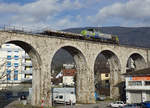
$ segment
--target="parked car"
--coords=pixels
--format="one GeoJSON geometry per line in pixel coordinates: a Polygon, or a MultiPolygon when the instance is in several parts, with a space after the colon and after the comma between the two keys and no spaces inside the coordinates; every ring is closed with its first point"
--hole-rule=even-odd
{"type": "Polygon", "coordinates": [[[99,94],[95,92],[95,100],[97,101],[102,100],[103,102],[106,98],[106,96],[104,95],[99,95],[99,94]]]}
{"type": "Polygon", "coordinates": [[[122,101],[117,101],[110,103],[109,106],[112,107],[116,108],[125,106],[126,104],[122,101]]]}
{"type": "Polygon", "coordinates": [[[98,93],[95,92],[94,95],[94,97],[96,101],[99,100],[99,96],[98,93]]]}
{"type": "Polygon", "coordinates": [[[106,96],[104,95],[100,95],[99,98],[99,100],[104,101],[106,98],[106,96]]]}
{"type": "Polygon", "coordinates": [[[150,101],[147,101],[140,103],[144,106],[141,108],[150,108],[150,101]]]}
{"type": "Polygon", "coordinates": [[[136,103],[132,104],[128,104],[121,107],[122,108],[144,108],[141,106],[143,105],[139,103],[136,103]]]}

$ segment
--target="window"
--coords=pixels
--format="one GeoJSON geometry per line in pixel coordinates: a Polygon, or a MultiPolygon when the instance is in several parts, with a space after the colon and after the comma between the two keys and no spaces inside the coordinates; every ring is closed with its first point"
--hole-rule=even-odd
{"type": "Polygon", "coordinates": [[[7,80],[11,80],[11,73],[10,75],[11,71],[12,70],[7,70],[7,80]]]}
{"type": "Polygon", "coordinates": [[[60,94],[59,99],[63,99],[63,96],[61,95],[60,94]]]}
{"type": "Polygon", "coordinates": [[[108,74],[105,74],[105,77],[108,77],[108,74]]]}
{"type": "Polygon", "coordinates": [[[14,52],[18,53],[20,51],[16,50],[14,52]]]}
{"type": "Polygon", "coordinates": [[[10,44],[6,44],[6,46],[10,46],[10,44]]]}
{"type": "Polygon", "coordinates": [[[109,80],[104,81],[107,83],[109,83],[109,80]]]}
{"type": "Polygon", "coordinates": [[[7,62],[7,67],[11,67],[11,62],[7,62]]]}
{"type": "Polygon", "coordinates": [[[7,70],[7,73],[11,73],[11,70],[7,70]]]}
{"type": "Polygon", "coordinates": [[[15,71],[13,72],[18,74],[18,70],[13,70],[15,71]]]}
{"type": "Polygon", "coordinates": [[[14,73],[14,80],[18,80],[18,70],[15,70],[14,73]]]}
{"type": "Polygon", "coordinates": [[[8,50],[7,53],[7,55],[11,56],[12,54],[11,50],[8,50]]]}
{"type": "Polygon", "coordinates": [[[145,85],[148,86],[150,85],[150,81],[145,81],[145,85]]]}
{"type": "Polygon", "coordinates": [[[105,80],[105,87],[108,88],[110,87],[109,80],[105,80]]]}
{"type": "Polygon", "coordinates": [[[15,55],[14,58],[16,60],[20,59],[18,58],[20,57],[15,55]]]}
{"type": "Polygon", "coordinates": [[[7,74],[7,80],[11,80],[11,78],[10,74],[7,74]]]}
{"type": "Polygon", "coordinates": [[[16,49],[13,54],[15,55],[19,55],[18,51],[16,49]]]}
{"type": "Polygon", "coordinates": [[[14,63],[14,66],[17,67],[18,67],[18,63],[14,63]]]}
{"type": "Polygon", "coordinates": [[[11,56],[9,54],[7,57],[7,60],[11,60],[11,56]]]}
{"type": "Polygon", "coordinates": [[[129,81],[128,84],[130,86],[142,86],[142,81],[129,81]]]}
{"type": "Polygon", "coordinates": [[[7,48],[11,48],[10,44],[6,44],[5,47],[7,48]]]}

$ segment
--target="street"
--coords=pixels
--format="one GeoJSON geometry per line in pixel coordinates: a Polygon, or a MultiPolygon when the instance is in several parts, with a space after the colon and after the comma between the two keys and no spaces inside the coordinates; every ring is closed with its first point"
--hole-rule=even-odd
{"type": "Polygon", "coordinates": [[[64,106],[66,105],[61,106],[63,105],[57,105],[56,108],[108,108],[108,104],[112,101],[99,101],[98,103],[94,104],[77,104],[72,106],[68,105],[64,106]]]}
{"type": "MultiPolygon", "coordinates": [[[[110,108],[106,106],[108,106],[108,104],[112,101],[100,101],[94,104],[78,104],[70,106],[70,105],[57,104],[57,105],[53,107],[56,108],[110,108]]],[[[27,108],[31,108],[31,107],[30,105],[22,106],[24,105],[20,104],[20,102],[16,100],[17,101],[12,101],[12,102],[6,105],[0,107],[1,108],[22,108],[20,107],[27,108]]],[[[33,108],[38,108],[36,107],[32,107],[33,108]]]]}

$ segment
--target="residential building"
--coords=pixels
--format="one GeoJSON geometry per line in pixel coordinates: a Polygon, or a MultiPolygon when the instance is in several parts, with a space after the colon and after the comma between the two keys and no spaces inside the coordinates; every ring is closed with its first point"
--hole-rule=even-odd
{"type": "Polygon", "coordinates": [[[110,73],[101,73],[101,87],[105,88],[109,88],[110,84],[109,81],[110,77],[110,73]]]}
{"type": "Polygon", "coordinates": [[[138,71],[133,71],[123,74],[125,75],[126,91],[126,102],[129,103],[137,103],[146,101],[150,101],[150,68],[145,68],[147,69],[136,70],[138,71]]]}
{"type": "Polygon", "coordinates": [[[75,78],[76,70],[74,69],[64,69],[62,70],[63,72],[63,85],[66,86],[74,86],[75,84],[75,78]]]}
{"type": "Polygon", "coordinates": [[[20,47],[13,44],[5,44],[1,46],[0,53],[0,90],[9,91],[16,95],[18,94],[15,92],[22,91],[28,91],[28,88],[31,87],[31,82],[27,83],[23,83],[28,80],[32,80],[32,64],[31,60],[25,51],[21,48],[20,47]]]}
{"type": "Polygon", "coordinates": [[[52,85],[55,86],[60,86],[58,87],[62,86],[60,87],[65,86],[74,86],[75,84],[75,76],[76,72],[75,65],[73,64],[63,64],[63,66],[60,72],[56,74],[53,74],[56,72],[52,71],[53,73],[51,77],[52,77],[51,82],[52,80],[52,85]]]}

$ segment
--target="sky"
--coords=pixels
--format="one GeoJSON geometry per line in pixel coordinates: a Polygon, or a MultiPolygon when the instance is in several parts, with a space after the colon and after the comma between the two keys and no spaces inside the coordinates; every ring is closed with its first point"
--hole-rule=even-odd
{"type": "Polygon", "coordinates": [[[10,25],[19,27],[21,26],[30,28],[43,29],[48,28],[57,30],[70,28],[83,27],[94,27],[99,26],[97,27],[113,26],[134,27],[146,27],[150,26],[150,0],[0,0],[0,26],[6,25],[10,25]]]}

